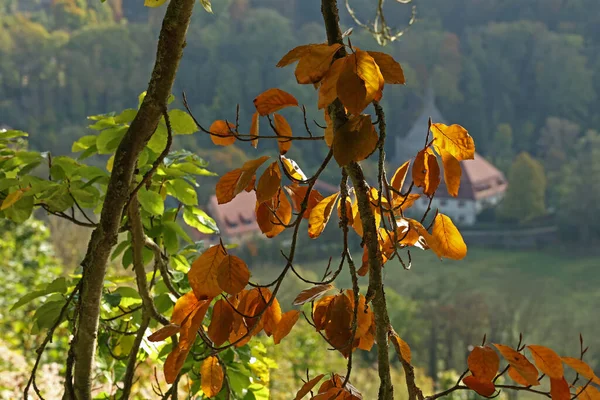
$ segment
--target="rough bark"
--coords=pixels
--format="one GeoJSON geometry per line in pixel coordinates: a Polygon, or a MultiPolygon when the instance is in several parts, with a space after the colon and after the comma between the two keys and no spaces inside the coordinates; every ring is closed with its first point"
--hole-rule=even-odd
{"type": "Polygon", "coordinates": [[[170,93],[185,45],[185,38],[195,0],[172,0],[168,5],[161,29],[157,50],[156,60],[146,96],[139,111],[115,153],[114,164],[104,203],[98,228],[93,232],[85,257],[82,263],[83,271],[79,316],[76,335],[71,345],[75,356],[74,377],[74,395],[76,399],[83,400],[91,399],[92,375],[100,310],[100,306],[107,261],[112,248],[116,243],[124,208],[130,196],[133,175],[138,156],[156,129],[170,93]]]}
{"type": "MultiPolygon", "coordinates": [[[[388,336],[390,329],[390,323],[386,303],[383,285],[382,268],[382,258],[379,250],[375,220],[368,195],[369,187],[365,179],[362,167],[358,163],[354,162],[344,168],[351,179],[356,193],[363,229],[363,241],[368,250],[369,258],[369,288],[366,297],[372,300],[373,310],[375,318],[378,359],[378,370],[380,381],[378,400],[393,400],[393,386],[391,381],[388,336]]],[[[336,0],[322,0],[322,11],[329,44],[343,43],[341,30],[339,24],[339,14],[336,0]]],[[[338,100],[330,106],[329,110],[334,126],[335,131],[345,122],[347,117],[343,108],[338,100]]],[[[339,57],[346,55],[343,47],[338,53],[339,57]]]]}

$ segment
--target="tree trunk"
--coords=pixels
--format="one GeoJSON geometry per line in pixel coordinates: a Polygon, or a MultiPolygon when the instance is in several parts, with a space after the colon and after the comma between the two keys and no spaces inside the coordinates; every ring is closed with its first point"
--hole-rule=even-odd
{"type": "MultiPolygon", "coordinates": [[[[357,162],[353,162],[344,168],[353,182],[364,232],[363,237],[364,244],[367,248],[369,257],[369,289],[366,295],[367,299],[371,299],[375,318],[378,359],[378,371],[380,379],[380,384],[378,400],[393,400],[393,386],[391,382],[388,337],[390,330],[390,324],[383,287],[382,268],[382,259],[379,248],[376,224],[368,196],[369,187],[365,179],[361,166],[357,162]]],[[[342,35],[339,24],[339,15],[336,0],[322,0],[322,11],[329,45],[337,43],[343,44],[342,35]]],[[[339,129],[347,119],[344,109],[337,99],[329,108],[329,111],[335,130],[339,129]]],[[[341,57],[346,55],[345,49],[341,48],[336,57],[341,57]]]]}
{"type": "Polygon", "coordinates": [[[101,214],[99,225],[93,232],[85,257],[82,263],[83,269],[82,285],[76,333],[71,345],[74,362],[74,385],[66,384],[67,390],[66,397],[81,400],[91,399],[92,378],[101,300],[106,269],[107,260],[113,247],[116,243],[124,208],[129,199],[134,171],[139,155],[154,132],[166,107],[185,44],[185,37],[192,13],[195,0],[171,0],[167,8],[160,33],[155,64],[146,95],[139,111],[115,153],[114,165],[101,214]]]}

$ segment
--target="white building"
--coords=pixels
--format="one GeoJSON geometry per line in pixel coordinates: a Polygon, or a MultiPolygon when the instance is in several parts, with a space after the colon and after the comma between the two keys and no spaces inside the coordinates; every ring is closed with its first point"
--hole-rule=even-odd
{"type": "MultiPolygon", "coordinates": [[[[497,205],[503,197],[508,185],[507,181],[503,173],[476,152],[474,159],[461,161],[462,172],[460,188],[457,198],[450,196],[445,186],[443,179],[435,195],[432,205],[433,210],[437,209],[441,212],[449,216],[459,225],[472,225],[477,221],[477,216],[482,210],[497,205]]],[[[430,116],[433,123],[446,123],[436,105],[433,90],[428,89],[424,103],[423,111],[407,134],[403,136],[398,136],[394,143],[394,166],[399,166],[407,160],[414,157],[424,147],[428,124],[430,116]]],[[[424,212],[427,208],[429,201],[428,197],[423,197],[417,201],[413,207],[418,212],[424,212]]],[[[422,193],[419,188],[415,193],[422,193]]],[[[411,179],[407,179],[407,186],[411,179]]]]}

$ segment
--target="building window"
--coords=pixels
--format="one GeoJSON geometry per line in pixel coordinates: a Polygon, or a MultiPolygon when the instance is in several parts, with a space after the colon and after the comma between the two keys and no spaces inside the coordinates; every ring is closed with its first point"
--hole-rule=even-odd
{"type": "Polygon", "coordinates": [[[248,225],[253,223],[254,221],[254,219],[249,219],[244,217],[244,215],[240,215],[240,219],[243,224],[248,225]]]}
{"type": "Polygon", "coordinates": [[[466,206],[466,202],[463,200],[459,200],[458,203],[458,208],[464,208],[466,206]]]}

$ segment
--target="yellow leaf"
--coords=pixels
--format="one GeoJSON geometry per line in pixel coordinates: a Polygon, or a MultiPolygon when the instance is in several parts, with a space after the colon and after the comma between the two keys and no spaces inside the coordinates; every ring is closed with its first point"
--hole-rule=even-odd
{"type": "Polygon", "coordinates": [[[167,0],[145,0],[143,4],[147,7],[156,8],[154,7],[159,7],[165,3],[166,3],[167,0]]]}
{"type": "Polygon", "coordinates": [[[209,398],[216,397],[221,390],[223,384],[224,376],[223,370],[216,356],[210,356],[202,362],[200,373],[201,373],[201,388],[205,396],[209,398]]]}
{"type": "Polygon", "coordinates": [[[17,201],[21,199],[23,195],[28,189],[19,189],[9,194],[8,194],[2,203],[0,210],[4,210],[10,207],[16,203],[17,201]]]}
{"type": "Polygon", "coordinates": [[[473,139],[468,133],[466,129],[461,126],[456,124],[448,126],[441,123],[436,123],[431,125],[431,130],[435,139],[434,143],[437,147],[447,151],[459,161],[470,159],[474,159],[475,147],[473,139]]]}
{"type": "Polygon", "coordinates": [[[390,184],[396,191],[401,192],[404,185],[404,182],[408,172],[410,164],[410,160],[404,163],[403,165],[398,168],[391,179],[390,184]]]}
{"type": "Polygon", "coordinates": [[[271,304],[265,312],[263,319],[264,330],[267,336],[271,336],[275,331],[282,318],[282,311],[278,301],[275,297],[271,304]]]}
{"type": "Polygon", "coordinates": [[[384,79],[377,65],[371,56],[366,52],[358,50],[355,53],[347,57],[343,67],[340,72],[336,87],[337,96],[350,113],[354,115],[359,115],[374,99],[378,98],[383,87],[384,79]]]}
{"type": "Polygon", "coordinates": [[[114,154],[107,160],[106,167],[106,168],[108,172],[112,172],[112,168],[113,169],[115,155],[114,154]]]}
{"type": "Polygon", "coordinates": [[[390,339],[392,342],[398,355],[405,361],[410,364],[412,359],[410,346],[394,332],[390,335],[390,339]]]}
{"type": "MultiPolygon", "coordinates": [[[[373,58],[368,52],[362,51],[357,49],[354,54],[356,58],[356,72],[357,74],[365,84],[368,104],[375,98],[377,93],[383,89],[384,83],[384,78],[379,67],[373,58]]],[[[351,62],[351,58],[350,60],[347,62],[351,62]]]]}
{"type": "Polygon", "coordinates": [[[358,115],[352,117],[337,130],[334,132],[333,147],[334,157],[340,166],[344,166],[353,161],[361,161],[368,157],[376,148],[378,141],[378,136],[373,126],[369,115],[358,115]]]}
{"type": "MultiPolygon", "coordinates": [[[[306,195],[308,188],[305,186],[301,186],[294,184],[290,186],[286,186],[286,190],[290,195],[295,211],[300,212],[302,208],[302,203],[306,195]]],[[[312,189],[309,195],[307,204],[306,209],[303,215],[303,218],[308,219],[313,208],[324,198],[322,194],[316,190],[312,189]]]]}
{"type": "Polygon", "coordinates": [[[333,210],[336,201],[340,193],[338,192],[325,198],[318,203],[312,210],[309,217],[309,222],[308,233],[310,238],[314,239],[320,236],[329,220],[333,210]]]}
{"type": "Polygon", "coordinates": [[[541,372],[554,379],[562,379],[564,372],[561,358],[551,349],[543,346],[535,345],[530,345],[526,347],[531,351],[535,364],[541,372]]]}
{"type": "Polygon", "coordinates": [[[286,119],[281,115],[276,113],[273,115],[274,119],[274,124],[276,131],[277,136],[279,136],[278,143],[279,150],[281,155],[285,155],[290,148],[291,148],[292,140],[286,138],[292,137],[292,131],[290,126],[286,119]]]}
{"type": "Polygon", "coordinates": [[[579,374],[588,380],[592,380],[596,384],[600,385],[600,378],[597,377],[592,369],[588,364],[581,360],[576,358],[568,357],[562,357],[562,361],[579,374]]]}
{"type": "Polygon", "coordinates": [[[444,169],[444,179],[448,193],[454,197],[458,196],[462,171],[459,161],[447,151],[442,149],[438,149],[438,151],[441,155],[444,169]]]}
{"type": "Polygon", "coordinates": [[[284,156],[280,156],[281,161],[284,167],[288,174],[293,180],[298,181],[305,181],[308,179],[297,163],[293,160],[284,156]]]}
{"type": "Polygon", "coordinates": [[[299,60],[298,64],[295,71],[295,75],[298,83],[303,84],[313,84],[319,82],[327,72],[330,66],[335,53],[343,46],[339,44],[330,45],[324,44],[310,44],[312,45],[301,46],[287,53],[279,62],[276,66],[282,67],[299,60]]]}
{"type": "Polygon", "coordinates": [[[254,104],[258,113],[262,116],[268,115],[287,107],[294,106],[298,106],[298,102],[294,96],[282,90],[276,88],[272,88],[262,93],[254,99],[254,104]]]}
{"type": "Polygon", "coordinates": [[[281,181],[281,173],[280,169],[279,164],[275,161],[265,170],[258,182],[256,192],[257,202],[262,203],[270,199],[277,194],[280,187],[281,181]]]}
{"type": "Polygon", "coordinates": [[[321,81],[321,85],[319,90],[318,107],[320,109],[325,108],[335,101],[338,96],[337,93],[337,83],[341,73],[345,65],[346,57],[335,60],[321,81]]]}
{"type": "Polygon", "coordinates": [[[170,322],[171,324],[182,325],[184,322],[192,313],[194,311],[203,305],[203,301],[200,301],[195,295],[193,291],[190,291],[178,299],[175,303],[170,322]]]}
{"type": "Polygon", "coordinates": [[[534,365],[523,355],[508,346],[497,344],[494,345],[508,362],[529,385],[536,386],[540,384],[537,378],[538,376],[538,372],[534,365]]]}
{"type": "Polygon", "coordinates": [[[258,143],[259,129],[259,116],[258,112],[254,112],[256,113],[253,113],[250,131],[250,135],[253,137],[251,141],[251,145],[255,148],[257,148],[258,143]]]}
{"type": "Polygon", "coordinates": [[[216,196],[219,204],[228,203],[236,196],[248,187],[251,183],[255,175],[256,171],[269,157],[267,156],[263,156],[257,159],[248,161],[240,168],[231,171],[222,176],[216,186],[216,196]]]}
{"type": "Polygon", "coordinates": [[[188,274],[189,283],[197,299],[211,298],[220,294],[222,290],[217,281],[217,276],[220,264],[226,256],[225,248],[220,244],[211,247],[201,254],[194,262],[188,274]]]}
{"type": "Polygon", "coordinates": [[[401,65],[393,59],[390,55],[381,52],[369,51],[369,55],[374,59],[380,69],[382,75],[385,80],[385,83],[392,84],[405,84],[405,79],[403,71],[401,65]]]}
{"type": "Polygon", "coordinates": [[[208,128],[211,133],[211,138],[212,142],[216,145],[223,146],[227,146],[235,143],[236,139],[233,133],[235,129],[235,125],[227,122],[223,120],[217,120],[208,128]]]}
{"type": "Polygon", "coordinates": [[[284,337],[287,336],[297,321],[301,312],[297,310],[292,310],[283,314],[280,321],[275,330],[273,334],[274,343],[279,344],[284,337]]]}
{"type": "Polygon", "coordinates": [[[248,283],[250,276],[250,272],[245,262],[237,256],[227,255],[223,259],[218,267],[217,278],[217,283],[222,290],[232,295],[234,295],[242,291],[248,283]]]}
{"type": "Polygon", "coordinates": [[[426,148],[426,149],[419,151],[414,161],[412,173],[412,176],[415,186],[423,188],[423,193],[428,196],[430,196],[434,194],[438,187],[440,182],[440,170],[437,159],[430,148],[426,148]]]}
{"type": "Polygon", "coordinates": [[[600,391],[596,388],[590,385],[586,386],[588,387],[578,387],[577,390],[578,399],[585,400],[600,400],[600,391]]]}
{"type": "Polygon", "coordinates": [[[460,233],[448,216],[438,213],[434,221],[433,230],[432,228],[433,243],[428,243],[437,256],[458,260],[463,259],[467,253],[467,247],[460,233]]]}

